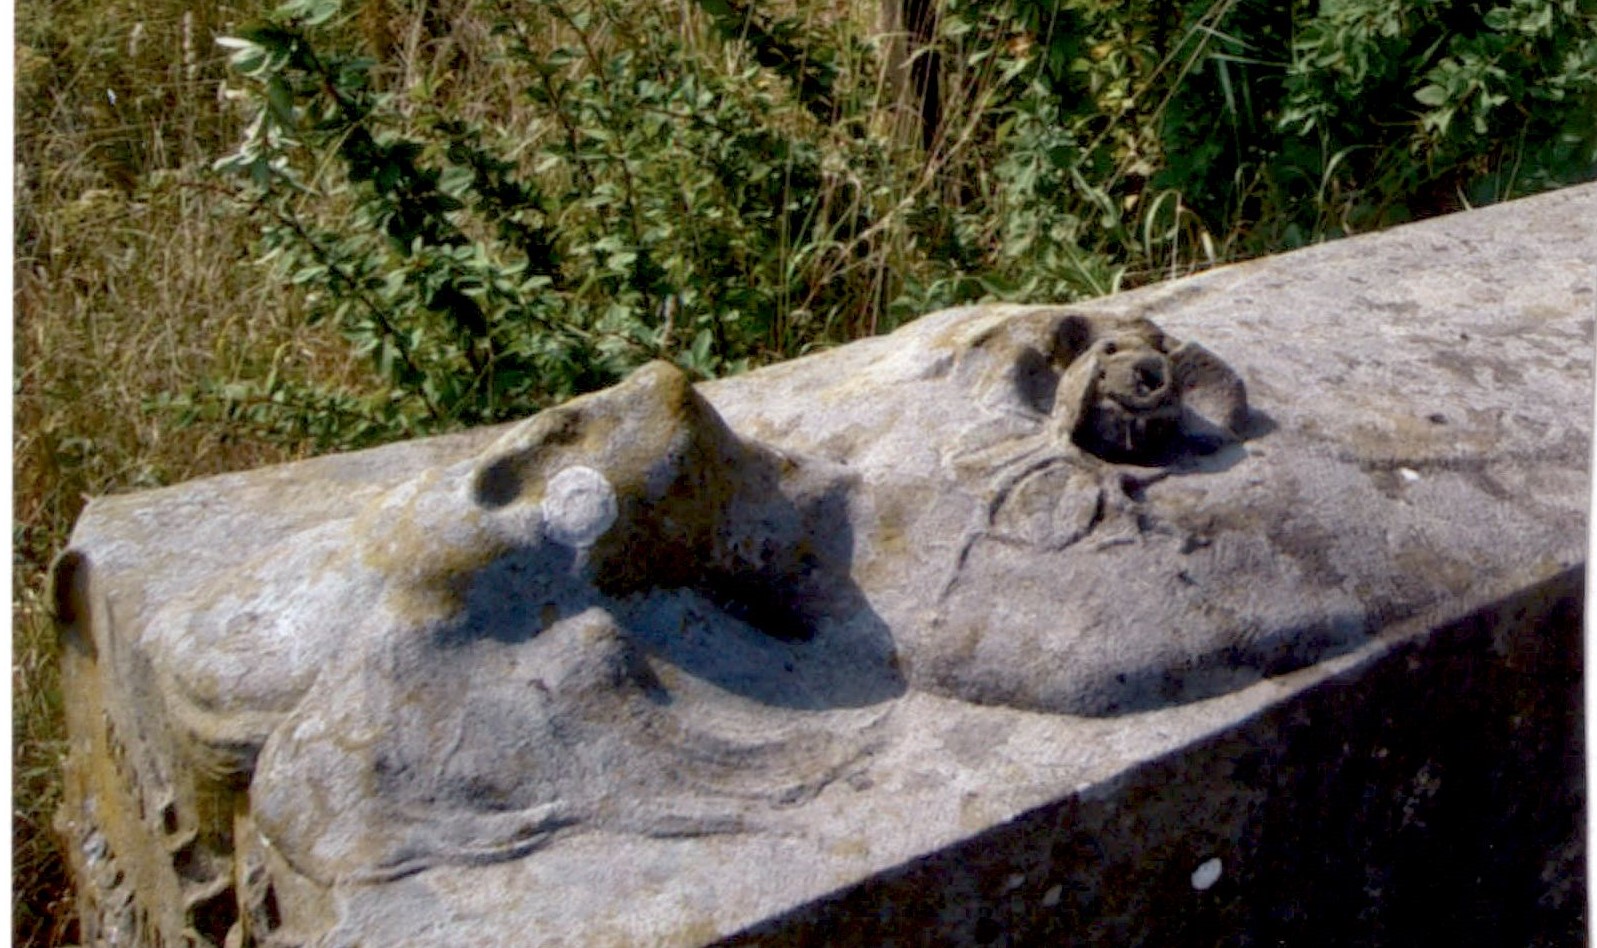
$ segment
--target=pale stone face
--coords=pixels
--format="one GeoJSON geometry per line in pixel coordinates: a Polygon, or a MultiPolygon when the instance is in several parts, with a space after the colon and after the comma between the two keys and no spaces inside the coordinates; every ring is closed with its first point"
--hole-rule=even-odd
{"type": "MultiPolygon", "coordinates": [[[[1513,589],[1574,562],[1568,531],[1584,510],[1586,426],[1563,409],[1589,374],[1590,327],[1537,296],[1562,279],[1555,257],[1517,297],[1513,332],[1490,333],[1506,316],[1469,307],[1491,287],[1403,273],[1422,318],[1385,327],[1320,317],[1346,298],[1343,271],[1267,261],[1093,307],[974,307],[929,315],[895,334],[701,387],[666,363],[649,364],[621,384],[510,426],[99,502],[86,515],[60,577],[73,673],[107,683],[75,728],[104,730],[104,772],[141,789],[116,826],[145,828],[157,853],[137,865],[181,867],[137,883],[176,907],[161,930],[181,933],[203,886],[253,879],[254,926],[282,925],[281,943],[402,943],[436,926],[498,937],[497,913],[576,943],[694,943],[971,835],[1264,706],[1285,673],[1314,674],[1378,647],[1377,634],[1455,602],[1513,589]]],[[[1205,855],[1178,872],[1187,890],[1223,889],[1241,869],[1205,855]]]]}
{"type": "MultiPolygon", "coordinates": [[[[989,445],[924,466],[898,463],[883,471],[738,435],[672,365],[655,363],[619,386],[528,419],[472,458],[425,469],[367,502],[350,523],[292,534],[248,566],[172,603],[155,624],[154,646],[181,731],[199,747],[222,735],[255,746],[252,811],[261,832],[316,884],[395,878],[429,865],[517,857],[579,830],[749,832],[764,824],[756,806],[809,797],[871,752],[895,701],[912,689],[1031,710],[1103,713],[1145,702],[1140,681],[1119,695],[1103,678],[1145,658],[1115,653],[1036,663],[1034,654],[1077,641],[1102,621],[1059,594],[1050,578],[1134,517],[1113,458],[1159,452],[1163,468],[1198,459],[1221,445],[1184,439],[1180,355],[1153,324],[1035,310],[990,320],[974,343],[905,340],[928,404],[950,409],[941,429],[882,422],[849,434],[860,447],[977,436],[989,445]],[[1052,417],[1033,408],[1020,430],[975,405],[1035,404],[1045,389],[1057,392],[1052,417]],[[959,521],[889,524],[889,509],[923,502],[959,521]],[[1015,586],[988,578],[1017,556],[1043,570],[1015,586]],[[1108,405],[1126,422],[1109,443],[1094,443],[1108,405]]],[[[1241,383],[1219,364],[1187,388],[1229,386],[1226,420],[1247,416],[1241,383]]],[[[1221,631],[1199,651],[1234,645],[1221,631]]],[[[797,389],[794,401],[830,397],[797,389]]]]}
{"type": "MultiPolygon", "coordinates": [[[[251,793],[255,824],[315,883],[393,879],[431,865],[517,857],[587,827],[628,832],[752,832],[764,822],[748,805],[807,798],[870,752],[895,700],[916,687],[961,700],[1053,712],[1104,713],[1149,702],[1140,679],[1119,692],[1104,681],[1121,666],[1174,676],[1180,667],[1158,654],[1096,656],[1074,644],[1103,621],[1054,587],[1052,578],[1137,518],[1115,459],[1159,460],[1150,478],[1221,448],[1215,440],[1184,441],[1184,390],[1219,387],[1225,425],[1248,414],[1240,381],[1216,360],[1200,378],[1181,376],[1182,355],[1153,324],[1035,310],[993,321],[976,344],[907,342],[904,348],[933,370],[914,373],[943,403],[1000,405],[1054,388],[1055,407],[969,457],[914,472],[920,487],[908,490],[809,452],[778,451],[735,432],[673,366],[656,362],[621,385],[527,420],[472,459],[424,471],[370,502],[356,518],[343,585],[363,606],[334,626],[341,604],[324,596],[286,607],[302,659],[270,702],[253,705],[233,651],[183,656],[183,643],[225,617],[229,644],[256,650],[282,638],[284,620],[241,604],[225,578],[212,601],[184,600],[178,608],[209,617],[198,624],[175,612],[162,621],[175,692],[196,705],[180,717],[203,744],[226,708],[286,716],[261,746],[251,793]],[[892,557],[882,511],[919,495],[963,519],[953,530],[906,524],[914,542],[892,557]],[[1075,656],[1038,663],[1033,656],[1063,646],[1075,656]],[[1011,586],[991,575],[997,569],[1024,580],[1011,586]]],[[[269,554],[249,577],[269,602],[305,585],[301,555],[269,554]]],[[[853,434],[863,443],[961,434],[888,425],[853,434]]],[[[339,590],[339,565],[330,562],[314,589],[339,590]]],[[[1236,649],[1223,629],[1196,650],[1236,649]]],[[[301,550],[310,536],[295,535],[281,551],[301,550]]]]}

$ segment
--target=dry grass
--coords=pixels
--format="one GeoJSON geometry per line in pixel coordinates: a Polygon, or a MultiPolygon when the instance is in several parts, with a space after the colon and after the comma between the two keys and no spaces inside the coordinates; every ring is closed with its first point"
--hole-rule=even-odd
{"type": "Polygon", "coordinates": [[[337,342],[306,331],[297,321],[294,302],[248,263],[250,232],[220,210],[224,199],[203,181],[203,170],[237,125],[215,93],[221,71],[208,38],[209,28],[174,3],[128,6],[70,3],[18,5],[18,167],[15,180],[13,636],[14,876],[12,932],[16,944],[54,946],[77,938],[70,885],[50,822],[60,801],[60,763],[64,750],[55,633],[43,600],[47,571],[87,498],[289,459],[296,447],[243,442],[221,425],[178,426],[172,414],[151,409],[160,392],[181,392],[202,379],[227,379],[258,373],[274,360],[290,372],[357,378],[337,342]]]}
{"type": "Polygon", "coordinates": [[[265,285],[243,259],[249,235],[207,211],[212,198],[175,178],[139,193],[95,189],[69,199],[58,193],[36,198],[29,211],[37,228],[16,261],[13,621],[16,662],[13,671],[17,798],[15,932],[23,943],[56,944],[67,931],[60,905],[65,884],[47,827],[58,796],[57,771],[63,747],[53,631],[42,604],[46,570],[88,497],[166,484],[194,476],[285,460],[297,452],[291,447],[244,442],[220,425],[177,427],[171,414],[151,409],[150,399],[161,392],[178,392],[204,378],[235,378],[263,371],[263,361],[328,372],[340,369],[336,351],[295,324],[291,301],[265,285]]]}
{"type": "Polygon", "coordinates": [[[60,725],[61,709],[53,630],[43,614],[32,576],[14,580],[13,597],[14,662],[13,669],[13,907],[12,934],[15,945],[66,945],[77,939],[70,883],[50,824],[60,800],[60,760],[66,748],[60,725]]]}

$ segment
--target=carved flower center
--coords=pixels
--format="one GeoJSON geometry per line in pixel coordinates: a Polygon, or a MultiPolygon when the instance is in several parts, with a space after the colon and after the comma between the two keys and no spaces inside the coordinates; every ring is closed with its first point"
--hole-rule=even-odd
{"type": "Polygon", "coordinates": [[[562,469],[549,480],[541,506],[548,537],[568,547],[581,549],[589,547],[613,525],[619,515],[615,490],[603,474],[589,467],[578,465],[562,469]]]}
{"type": "Polygon", "coordinates": [[[1137,411],[1147,411],[1158,407],[1170,398],[1170,373],[1167,360],[1158,353],[1146,352],[1141,354],[1129,353],[1109,358],[1103,372],[1103,393],[1128,408],[1137,411]]]}

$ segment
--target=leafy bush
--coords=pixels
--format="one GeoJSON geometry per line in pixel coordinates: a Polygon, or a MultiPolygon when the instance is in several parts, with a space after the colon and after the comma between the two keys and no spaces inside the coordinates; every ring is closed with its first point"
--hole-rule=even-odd
{"type": "Polygon", "coordinates": [[[288,386],[251,396],[257,420],[337,445],[510,417],[608,383],[646,359],[669,358],[702,377],[721,374],[886,328],[929,309],[979,298],[1066,301],[1236,258],[1584,178],[1597,174],[1597,16],[1570,0],[1518,0],[1490,9],[1464,2],[1347,0],[1285,7],[1256,0],[1154,0],[1112,5],[1090,0],[1015,0],[1009,8],[958,0],[942,5],[936,50],[949,107],[918,149],[881,117],[897,103],[874,78],[884,66],[855,26],[756,14],[729,0],[701,0],[707,23],[682,23],[680,11],[616,0],[553,0],[530,9],[477,8],[494,26],[486,59],[520,99],[509,117],[468,122],[413,88],[394,88],[376,59],[353,52],[335,0],[292,0],[230,41],[235,66],[251,80],[258,113],[243,146],[220,165],[248,175],[268,257],[374,362],[384,385],[363,398],[288,386]]]}
{"type": "Polygon", "coordinates": [[[645,360],[668,357],[703,378],[798,353],[871,308],[851,265],[882,207],[855,169],[886,176],[885,153],[866,137],[820,124],[784,86],[748,63],[726,68],[717,49],[687,44],[662,8],[609,1],[541,3],[528,17],[497,19],[492,55],[531,108],[512,121],[469,121],[383,85],[377,61],[352,52],[324,53],[321,34],[340,9],[334,0],[294,0],[230,40],[234,64],[252,83],[261,106],[241,148],[218,165],[249,180],[250,208],[264,220],[264,256],[308,292],[313,319],[331,319],[374,363],[386,387],[363,399],[277,387],[256,400],[262,418],[293,418],[297,433],[341,444],[510,417],[611,382],[645,360]]]}
{"type": "Polygon", "coordinates": [[[1469,203],[1483,203],[1590,177],[1597,172],[1597,7],[1572,0],[1513,0],[1503,5],[1410,3],[1347,2],[1330,7],[1308,23],[1294,47],[1280,125],[1302,134],[1318,136],[1327,150],[1350,156],[1337,178],[1344,189],[1362,184],[1377,200],[1362,202],[1377,224],[1469,203]]]}
{"type": "Polygon", "coordinates": [[[1112,6],[1085,0],[1012,0],[1015,16],[1044,39],[1041,76],[1058,101],[1059,122],[1089,144],[1077,161],[1084,174],[1123,208],[1140,208],[1142,235],[1210,237],[1222,258],[1259,254],[1593,178],[1597,166],[1597,6],[1578,0],[1511,0],[1498,4],[1461,0],[1331,0],[1282,4],[1250,0],[1145,0],[1112,6]]]}

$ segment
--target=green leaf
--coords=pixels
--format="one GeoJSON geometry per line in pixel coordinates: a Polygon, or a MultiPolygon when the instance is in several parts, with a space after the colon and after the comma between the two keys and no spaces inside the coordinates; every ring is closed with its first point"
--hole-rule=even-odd
{"type": "Polygon", "coordinates": [[[707,367],[710,363],[710,355],[714,340],[713,334],[710,329],[706,328],[700,330],[696,335],[691,347],[690,354],[694,367],[707,367]]]}
{"type": "Polygon", "coordinates": [[[438,189],[448,195],[458,197],[466,193],[475,182],[476,175],[470,168],[458,166],[450,166],[442,171],[438,180],[438,189]]]}
{"type": "Polygon", "coordinates": [[[314,0],[308,3],[303,18],[305,25],[313,27],[322,25],[338,14],[341,5],[338,0],[314,0]]]}
{"type": "Polygon", "coordinates": [[[273,117],[279,125],[285,128],[293,128],[298,124],[292,90],[282,76],[273,76],[266,86],[267,101],[273,117]]]}
{"type": "Polygon", "coordinates": [[[1433,84],[1421,88],[1414,93],[1414,98],[1422,104],[1434,107],[1443,105],[1448,99],[1447,91],[1440,86],[1433,84]]]}
{"type": "Polygon", "coordinates": [[[557,69],[578,61],[582,58],[578,50],[568,47],[557,47],[543,56],[543,62],[546,66],[557,69]]]}

